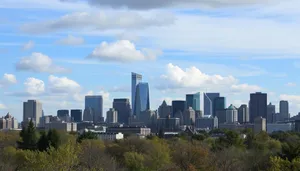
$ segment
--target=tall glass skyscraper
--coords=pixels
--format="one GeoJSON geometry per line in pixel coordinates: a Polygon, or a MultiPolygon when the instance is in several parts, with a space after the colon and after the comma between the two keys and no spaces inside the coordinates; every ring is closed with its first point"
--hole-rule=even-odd
{"type": "Polygon", "coordinates": [[[250,115],[250,122],[253,123],[256,117],[262,117],[267,119],[267,95],[266,93],[256,92],[258,93],[254,93],[250,94],[250,101],[249,105],[250,115]]]}
{"type": "Polygon", "coordinates": [[[138,84],[140,84],[138,83],[142,81],[142,75],[135,73],[132,72],[131,75],[131,99],[132,109],[134,110],[132,110],[134,113],[135,106],[136,90],[138,84]]]}
{"type": "Polygon", "coordinates": [[[182,100],[176,100],[172,101],[172,106],[173,118],[177,112],[181,112],[182,114],[185,110],[186,106],[186,101],[182,100]]]}
{"type": "Polygon", "coordinates": [[[131,109],[129,99],[114,99],[113,102],[113,107],[118,113],[117,118],[118,116],[118,121],[119,123],[123,123],[128,124],[128,120],[130,116],[131,112],[131,109]]]}
{"type": "Polygon", "coordinates": [[[280,113],[280,120],[283,121],[288,120],[289,118],[289,105],[288,101],[281,100],[280,103],[280,109],[279,107],[280,113]]]}
{"type": "Polygon", "coordinates": [[[213,109],[213,116],[216,116],[216,112],[219,111],[220,111],[224,110],[226,105],[225,102],[225,97],[217,97],[214,99],[213,106],[214,104],[213,109]]]}
{"type": "Polygon", "coordinates": [[[200,111],[200,91],[199,93],[191,94],[187,94],[186,97],[186,109],[188,109],[190,107],[194,108],[193,109],[193,110],[198,111],[200,111]]]}
{"type": "Polygon", "coordinates": [[[135,105],[134,106],[134,113],[137,117],[141,112],[148,110],[150,110],[150,102],[149,91],[149,87],[148,83],[139,83],[136,87],[135,105]]]}
{"type": "Polygon", "coordinates": [[[85,96],[85,109],[90,108],[93,110],[94,114],[94,122],[99,122],[103,121],[103,100],[102,96],[85,96]]]}
{"type": "Polygon", "coordinates": [[[203,93],[204,103],[204,115],[212,115],[214,110],[213,111],[214,104],[214,100],[215,98],[220,96],[220,94],[218,93],[203,93]]]}

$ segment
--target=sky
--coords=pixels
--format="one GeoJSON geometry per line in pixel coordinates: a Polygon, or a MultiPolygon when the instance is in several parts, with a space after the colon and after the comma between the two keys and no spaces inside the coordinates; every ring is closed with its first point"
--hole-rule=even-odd
{"type": "Polygon", "coordinates": [[[288,100],[290,105],[290,112],[292,116],[297,114],[300,109],[300,82],[299,78],[300,64],[300,13],[298,9],[300,1],[296,0],[163,0],[121,0],[0,0],[0,116],[9,112],[21,121],[24,101],[35,99],[42,101],[45,115],[56,115],[57,109],[84,109],[84,95],[103,95],[104,101],[104,113],[111,107],[113,98],[130,98],[131,71],[144,75],[142,80],[150,84],[150,103],[151,109],[156,110],[164,99],[169,105],[172,100],[180,100],[185,98],[185,94],[200,92],[219,92],[226,97],[226,106],[233,104],[238,107],[244,103],[248,103],[251,93],[260,91],[268,94],[268,101],[277,106],[277,112],[280,100],[288,100]]]}

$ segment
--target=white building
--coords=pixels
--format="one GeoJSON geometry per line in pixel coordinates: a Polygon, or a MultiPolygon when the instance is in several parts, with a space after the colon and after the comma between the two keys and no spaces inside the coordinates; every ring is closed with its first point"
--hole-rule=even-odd
{"type": "Polygon", "coordinates": [[[54,129],[61,131],[72,132],[76,132],[77,130],[77,123],[73,123],[61,122],[53,122],[49,123],[46,123],[45,126],[45,130],[54,129]]]}
{"type": "Polygon", "coordinates": [[[97,135],[98,139],[106,141],[109,141],[120,140],[124,138],[124,135],[123,134],[119,132],[120,133],[108,133],[100,132],[102,133],[97,133],[97,135]]]}
{"type": "Polygon", "coordinates": [[[236,107],[235,107],[231,104],[226,110],[226,123],[236,123],[238,120],[238,111],[236,107]]]}
{"type": "Polygon", "coordinates": [[[107,110],[106,122],[109,123],[117,123],[118,121],[118,113],[114,108],[110,108],[108,112],[107,110]]]}

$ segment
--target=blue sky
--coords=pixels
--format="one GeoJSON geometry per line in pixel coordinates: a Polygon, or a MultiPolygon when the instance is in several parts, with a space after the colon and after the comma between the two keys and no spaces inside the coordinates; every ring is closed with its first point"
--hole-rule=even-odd
{"type": "Polygon", "coordinates": [[[58,109],[84,108],[84,96],[88,94],[100,94],[104,96],[105,112],[111,105],[113,99],[123,97],[130,98],[130,72],[136,72],[143,75],[143,80],[149,82],[151,95],[151,108],[156,110],[165,98],[169,104],[172,99],[184,99],[186,93],[210,91],[219,92],[227,98],[227,105],[233,104],[238,107],[249,100],[249,93],[259,91],[268,93],[268,101],[278,106],[279,100],[288,100],[290,104],[290,111],[293,116],[300,111],[300,95],[298,74],[300,69],[300,33],[300,13],[296,7],[300,5],[300,2],[294,0],[286,1],[275,0],[271,2],[266,0],[259,1],[255,0],[190,0],[186,1],[172,0],[160,1],[154,0],[149,3],[134,3],[138,0],[124,0],[121,5],[119,0],[83,0],[75,1],[43,0],[0,0],[0,60],[1,64],[0,71],[0,110],[3,116],[9,112],[21,121],[22,115],[22,102],[28,99],[37,99],[43,102],[43,107],[47,115],[55,115],[58,109]]]}

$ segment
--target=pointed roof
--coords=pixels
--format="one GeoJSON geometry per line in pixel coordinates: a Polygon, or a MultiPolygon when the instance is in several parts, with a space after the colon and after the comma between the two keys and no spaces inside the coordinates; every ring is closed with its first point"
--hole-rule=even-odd
{"type": "Polygon", "coordinates": [[[9,118],[13,118],[12,117],[9,112],[8,112],[5,117],[5,119],[9,118]]]}
{"type": "Polygon", "coordinates": [[[164,100],[162,104],[162,106],[167,106],[167,104],[165,100],[164,100]]]}
{"type": "Polygon", "coordinates": [[[236,107],[235,106],[231,104],[227,109],[232,110],[236,110],[236,107]]]}

